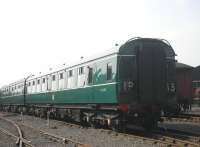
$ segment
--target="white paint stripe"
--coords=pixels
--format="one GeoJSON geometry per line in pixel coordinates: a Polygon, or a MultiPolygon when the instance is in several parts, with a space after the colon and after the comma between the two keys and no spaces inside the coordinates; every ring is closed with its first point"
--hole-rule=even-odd
{"type": "MultiPolygon", "coordinates": [[[[74,88],[68,89],[57,90],[51,91],[40,92],[36,93],[26,94],[27,95],[32,95],[46,93],[56,92],[65,91],[79,89],[87,88],[92,87],[97,87],[109,85],[113,85],[119,83],[117,82],[110,82],[112,83],[99,84],[88,86],[74,88]]],[[[11,96],[1,97],[2,98],[7,98],[17,96],[25,96],[22,94],[20,95],[15,95],[11,96]]]]}

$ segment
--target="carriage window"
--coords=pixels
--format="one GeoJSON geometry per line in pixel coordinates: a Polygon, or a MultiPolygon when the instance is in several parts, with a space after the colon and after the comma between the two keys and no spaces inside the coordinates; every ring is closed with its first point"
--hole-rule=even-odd
{"type": "Polygon", "coordinates": [[[92,83],[93,79],[93,68],[91,68],[89,67],[88,79],[88,83],[92,83]]]}
{"type": "Polygon", "coordinates": [[[28,86],[31,86],[31,82],[30,83],[29,81],[28,86]]]}
{"type": "Polygon", "coordinates": [[[35,81],[34,80],[32,85],[35,85],[35,81]]]}
{"type": "Polygon", "coordinates": [[[68,74],[70,78],[71,77],[73,76],[73,70],[69,70],[68,74]]]}
{"type": "Polygon", "coordinates": [[[45,83],[45,78],[43,78],[43,83],[45,83]]]}
{"type": "Polygon", "coordinates": [[[79,69],[79,75],[83,74],[84,73],[84,69],[85,68],[81,67],[79,69]]]}
{"type": "Polygon", "coordinates": [[[60,73],[60,79],[63,79],[63,73],[60,73]]]}
{"type": "Polygon", "coordinates": [[[40,80],[39,81],[38,79],[37,84],[40,84],[40,80]]]}
{"type": "Polygon", "coordinates": [[[52,77],[52,81],[55,81],[56,80],[56,76],[54,74],[52,77]]]}
{"type": "Polygon", "coordinates": [[[112,80],[112,65],[113,64],[109,63],[107,65],[107,80],[112,80]]]}

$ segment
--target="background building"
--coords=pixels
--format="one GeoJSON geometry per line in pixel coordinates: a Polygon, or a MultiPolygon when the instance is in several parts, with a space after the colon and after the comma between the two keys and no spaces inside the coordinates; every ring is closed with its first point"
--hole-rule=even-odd
{"type": "Polygon", "coordinates": [[[197,67],[193,69],[192,76],[192,83],[193,93],[194,101],[196,101],[196,103],[200,104],[200,66],[197,66],[197,67]]]}

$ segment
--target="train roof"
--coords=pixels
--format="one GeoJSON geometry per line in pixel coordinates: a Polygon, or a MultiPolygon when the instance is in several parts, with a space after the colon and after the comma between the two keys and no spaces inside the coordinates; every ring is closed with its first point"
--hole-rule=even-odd
{"type": "Polygon", "coordinates": [[[181,69],[190,70],[191,68],[191,71],[194,67],[191,66],[183,63],[177,62],[176,63],[176,67],[177,69],[181,69]]]}
{"type": "Polygon", "coordinates": [[[34,76],[29,79],[29,80],[33,80],[33,79],[41,77],[55,73],[63,70],[73,68],[73,67],[81,65],[86,63],[91,62],[95,60],[110,56],[118,53],[119,49],[119,46],[116,46],[112,48],[104,51],[104,52],[99,53],[92,56],[86,57],[82,59],[81,59],[78,61],[76,61],[68,65],[63,66],[61,67],[57,67],[52,70],[39,75],[34,76]]]}
{"type": "MultiPolygon", "coordinates": [[[[38,78],[55,73],[63,70],[72,68],[76,66],[80,66],[79,65],[87,63],[95,60],[103,58],[108,56],[113,55],[118,53],[121,47],[129,42],[131,42],[135,40],[156,40],[161,41],[167,44],[171,47],[171,46],[167,40],[154,38],[145,38],[136,37],[132,38],[125,42],[124,44],[120,45],[114,45],[116,46],[112,48],[104,51],[105,52],[99,53],[98,54],[88,57],[84,58],[78,61],[71,64],[60,67],[55,68],[52,70],[47,72],[41,73],[43,74],[38,74],[29,78],[28,81],[38,78]]],[[[2,86],[5,87],[11,86],[13,85],[23,83],[25,79],[21,79],[6,86],[2,86]]]]}
{"type": "MultiPolygon", "coordinates": [[[[99,59],[112,55],[117,54],[119,51],[120,46],[118,45],[116,45],[116,46],[110,49],[106,50],[105,51],[89,57],[84,58],[78,61],[74,62],[71,64],[60,67],[57,67],[50,71],[46,72],[45,72],[42,74],[38,74],[33,76],[28,79],[28,81],[38,78],[48,75],[61,71],[67,69],[71,68],[75,66],[79,66],[79,65],[83,64],[99,59]]],[[[10,85],[5,85],[1,87],[1,89],[17,84],[23,84],[25,79],[20,79],[22,80],[19,80],[9,84],[10,85]]]]}

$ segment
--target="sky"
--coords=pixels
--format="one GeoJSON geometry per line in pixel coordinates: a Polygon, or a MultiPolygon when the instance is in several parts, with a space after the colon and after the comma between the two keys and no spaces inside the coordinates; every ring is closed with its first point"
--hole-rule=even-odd
{"type": "Polygon", "coordinates": [[[176,59],[180,62],[188,64],[194,67],[200,65],[200,50],[199,46],[200,38],[200,0],[110,0],[34,0],[0,0],[0,69],[0,86],[7,84],[26,77],[31,74],[35,74],[44,73],[51,68],[63,67],[63,64],[69,65],[75,61],[79,61],[81,56],[86,57],[113,48],[116,43],[121,44],[133,37],[163,38],[168,40],[174,49],[177,55],[176,59]]]}

